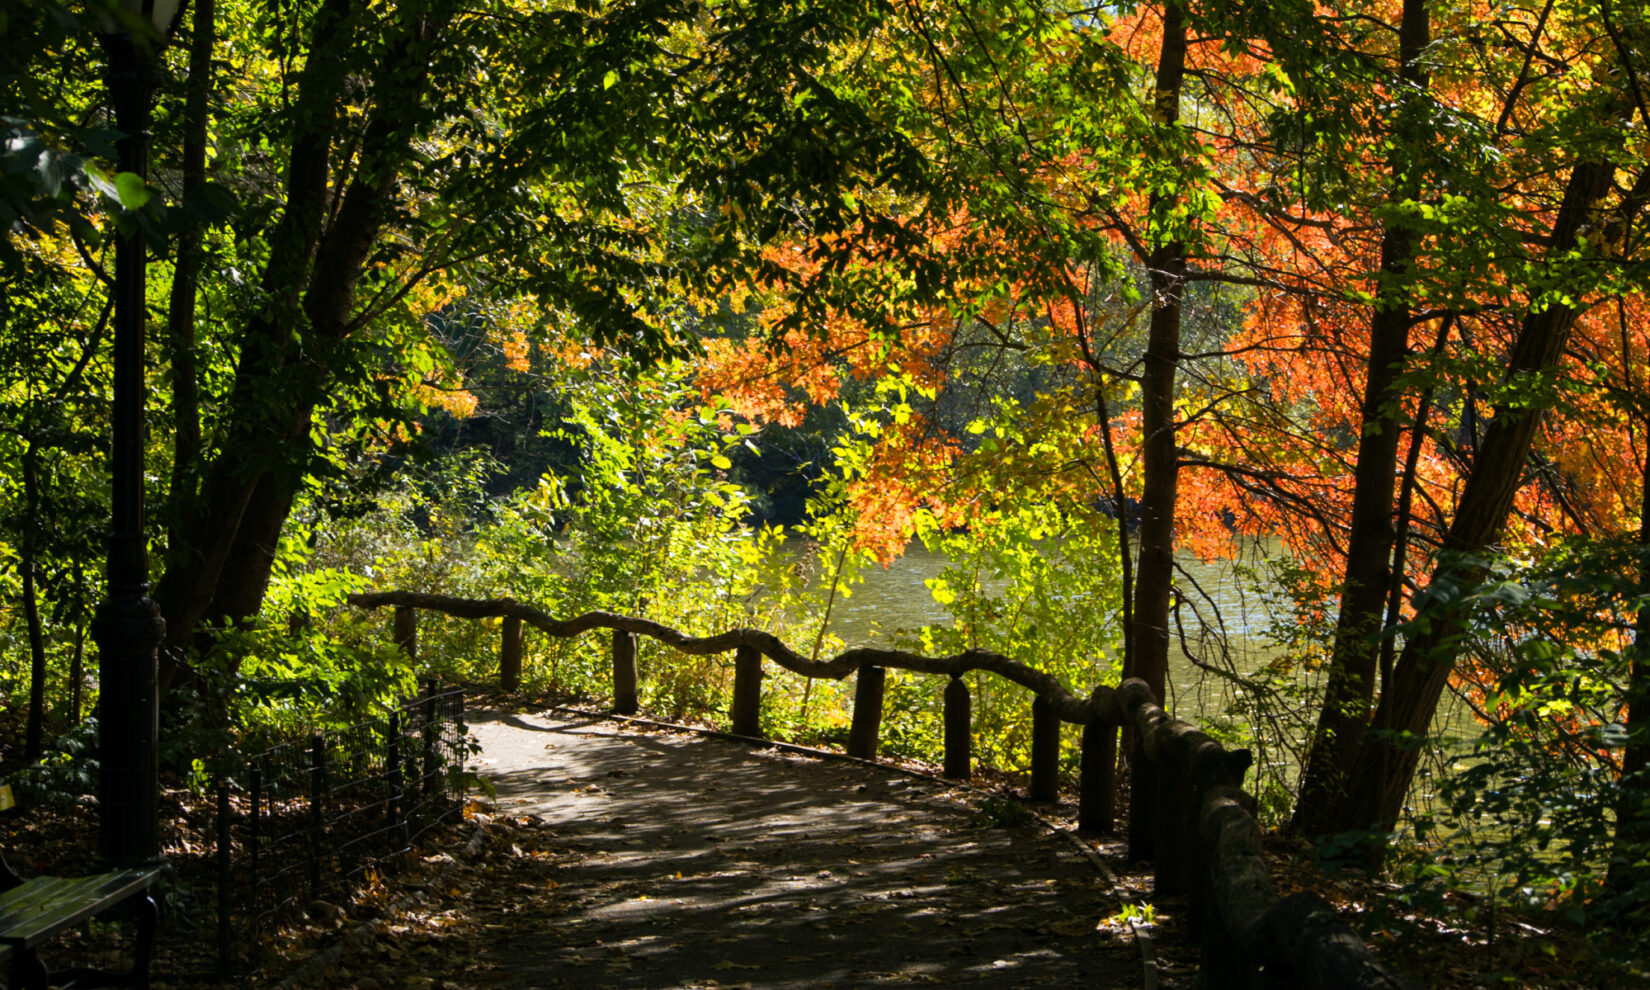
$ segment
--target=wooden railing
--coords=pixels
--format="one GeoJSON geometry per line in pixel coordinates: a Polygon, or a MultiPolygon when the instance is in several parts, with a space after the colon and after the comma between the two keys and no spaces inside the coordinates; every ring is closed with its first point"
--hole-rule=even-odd
{"type": "Polygon", "coordinates": [[[827,660],[809,660],[764,630],[738,629],[698,638],[650,620],[597,611],[564,620],[512,599],[468,599],[412,592],[352,594],[348,603],[363,608],[395,607],[394,640],[416,657],[417,611],[428,610],[468,619],[503,617],[499,678],[506,691],[519,687],[524,626],[566,638],[599,629],[610,629],[615,713],[637,712],[637,636],[645,635],[687,655],[735,654],[735,677],[730,719],[733,734],[759,738],[763,658],[803,676],[831,679],[857,674],[853,715],[846,748],[849,755],[875,760],[881,723],[886,668],[950,677],[944,690],[943,773],[966,779],[972,770],[970,693],[962,675],[983,670],[1033,691],[1031,800],[1056,801],[1061,724],[1082,726],[1078,828],[1107,833],[1114,827],[1118,730],[1128,729],[1131,776],[1128,843],[1130,859],[1154,863],[1156,893],[1189,897],[1191,934],[1202,942],[1205,986],[1212,988],[1288,987],[1300,990],[1396,990],[1415,986],[1378,966],[1361,940],[1320,896],[1304,892],[1280,898],[1265,865],[1253,798],[1241,789],[1251,758],[1247,750],[1229,751],[1196,727],[1166,713],[1143,680],[1096,686],[1087,698],[1074,695],[1052,676],[990,651],[972,650],[945,657],[930,657],[898,650],[857,646],[827,660]]]}

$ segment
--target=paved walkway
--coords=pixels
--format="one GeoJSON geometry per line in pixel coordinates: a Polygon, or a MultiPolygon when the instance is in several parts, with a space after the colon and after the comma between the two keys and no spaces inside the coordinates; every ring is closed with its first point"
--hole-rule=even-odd
{"type": "Polygon", "coordinates": [[[554,715],[530,716],[472,712],[472,730],[483,748],[476,767],[497,788],[497,810],[482,854],[432,885],[421,917],[389,929],[332,984],[375,988],[421,964],[433,990],[485,988],[733,988],[799,990],[925,986],[983,988],[1132,988],[1141,985],[1141,956],[1129,933],[1096,925],[1119,910],[1105,878],[1071,842],[1036,824],[1012,827],[981,825],[975,795],[932,781],[848,762],[824,760],[684,733],[635,731],[604,720],[554,715]]]}
{"type": "Polygon", "coordinates": [[[480,716],[471,723],[483,750],[478,770],[494,782],[501,814],[537,814],[579,859],[562,865],[558,886],[574,904],[558,925],[499,945],[542,986],[695,987],[739,983],[774,989],[922,985],[986,987],[1125,987],[1140,983],[1139,953],[1128,936],[1097,930],[1098,921],[1119,911],[1103,878],[1072,844],[1036,825],[1014,828],[980,827],[966,794],[921,778],[687,734],[621,732],[613,723],[546,716],[480,716]],[[601,979],[567,972],[580,967],[601,967],[601,979]]]}

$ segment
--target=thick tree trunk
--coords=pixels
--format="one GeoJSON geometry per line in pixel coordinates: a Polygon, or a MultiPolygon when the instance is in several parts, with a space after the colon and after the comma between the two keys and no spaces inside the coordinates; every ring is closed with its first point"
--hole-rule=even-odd
{"type": "MultiPolygon", "coordinates": [[[[1390,830],[1399,817],[1424,740],[1456,658],[1467,617],[1464,606],[1452,592],[1469,590],[1485,575],[1480,556],[1497,544],[1523,476],[1523,470],[1543,409],[1535,404],[1499,405],[1472,466],[1430,584],[1433,593],[1416,619],[1420,632],[1406,643],[1357,755],[1351,779],[1357,781],[1331,820],[1333,831],[1390,830]]],[[[1508,363],[1508,378],[1515,379],[1548,371],[1557,365],[1579,310],[1554,302],[1525,316],[1508,363]]],[[[1609,193],[1615,169],[1610,163],[1594,161],[1575,165],[1555,221],[1552,243],[1566,253],[1595,229],[1597,205],[1609,193]]]]}
{"type": "MultiPolygon", "coordinates": [[[[249,321],[241,337],[239,364],[219,453],[206,468],[196,498],[189,498],[189,483],[176,495],[164,575],[152,594],[167,622],[167,640],[162,655],[160,676],[163,690],[174,679],[177,659],[193,640],[196,628],[212,607],[219,579],[230,557],[244,511],[264,471],[285,448],[278,440],[291,434],[292,426],[278,427],[284,411],[290,423],[301,418],[286,406],[297,395],[294,382],[282,380],[283,355],[303,328],[302,295],[324,227],[330,200],[332,146],[346,81],[340,67],[351,42],[351,0],[327,0],[314,19],[310,54],[298,79],[292,147],[285,183],[285,209],[270,236],[270,254],[261,283],[268,307],[249,321]]],[[[306,434],[309,416],[307,407],[301,417],[306,434]]]]}
{"type": "Polygon", "coordinates": [[[292,507],[297,488],[297,472],[290,470],[279,473],[269,472],[264,474],[255,488],[244,511],[228,559],[235,565],[222,573],[213,601],[211,619],[227,627],[248,621],[258,614],[267,588],[281,532],[292,507]]]}
{"type": "MultiPolygon", "coordinates": [[[[1153,298],[1149,334],[1142,375],[1142,496],[1136,581],[1125,674],[1144,680],[1165,707],[1170,606],[1173,574],[1174,527],[1179,463],[1174,405],[1176,375],[1179,361],[1183,294],[1186,269],[1185,242],[1159,229],[1179,197],[1172,193],[1154,193],[1149,204],[1152,241],[1156,243],[1147,261],[1153,298]]],[[[1155,110],[1159,127],[1171,133],[1178,123],[1187,46],[1187,28],[1182,7],[1173,1],[1165,5],[1163,39],[1156,79],[1155,110]]]]}
{"type": "MultiPolygon", "coordinates": [[[[1616,831],[1612,858],[1608,873],[1608,886],[1613,892],[1625,893],[1650,880],[1650,663],[1645,655],[1650,649],[1650,605],[1637,612],[1627,698],[1628,706],[1627,739],[1623,754],[1620,788],[1616,806],[1616,831]]],[[[1639,581],[1641,588],[1650,588],[1650,457],[1641,467],[1641,522],[1638,535],[1640,558],[1639,581]]]]}
{"type": "Polygon", "coordinates": [[[311,454],[312,416],[332,381],[326,355],[351,331],[357,283],[381,231],[385,208],[400,173],[407,165],[428,79],[429,49],[444,30],[453,8],[427,11],[423,19],[402,24],[404,31],[385,47],[370,84],[374,100],[371,119],[358,135],[353,160],[336,163],[348,174],[334,174],[331,152],[346,123],[337,112],[350,81],[340,68],[361,27],[355,20],[375,16],[347,0],[328,0],[316,20],[315,39],[299,83],[297,127],[286,183],[287,207],[273,235],[262,285],[272,305],[247,324],[223,439],[205,475],[200,497],[178,524],[165,575],[155,594],[167,619],[169,655],[183,651],[204,619],[242,620],[256,614],[268,582],[276,544],[311,454]]]}
{"type": "MultiPolygon", "coordinates": [[[[1402,410],[1399,380],[1408,351],[1411,314],[1408,279],[1414,260],[1414,239],[1406,221],[1392,220],[1383,232],[1362,408],[1346,564],[1341,585],[1341,600],[1325,695],[1304,771],[1292,829],[1309,835],[1321,832],[1346,790],[1346,776],[1355,758],[1372,703],[1389,588],[1395,535],[1393,511],[1402,410]]],[[[1411,99],[1423,100],[1429,83],[1421,59],[1431,33],[1424,0],[1404,0],[1400,30],[1400,85],[1411,99]]],[[[1395,162],[1393,201],[1415,200],[1420,193],[1413,163],[1395,162]]],[[[1432,136],[1428,133],[1412,144],[1417,147],[1432,136]]]]}
{"type": "MultiPolygon", "coordinates": [[[[292,425],[285,431],[270,429],[264,415],[236,417],[236,429],[211,463],[201,489],[197,511],[190,514],[182,540],[175,539],[169,553],[167,569],[154,594],[167,622],[167,641],[160,670],[163,689],[172,683],[176,670],[172,657],[191,646],[200,623],[214,611],[221,580],[229,573],[244,581],[245,562],[235,556],[237,550],[244,553],[248,545],[239,538],[242,525],[269,465],[290,463],[297,424],[301,422],[303,431],[297,438],[307,452],[311,404],[300,403],[301,408],[286,410],[292,425]]],[[[251,363],[243,357],[238,392],[242,382],[258,382],[246,377],[251,363]]],[[[275,388],[275,382],[268,380],[252,385],[252,390],[275,388]]],[[[268,568],[266,561],[262,572],[266,581],[268,568]]]]}

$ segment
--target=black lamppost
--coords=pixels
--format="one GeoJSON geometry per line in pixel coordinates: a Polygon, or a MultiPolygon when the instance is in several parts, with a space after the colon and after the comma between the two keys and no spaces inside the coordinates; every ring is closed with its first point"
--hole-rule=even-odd
{"type": "MultiPolygon", "coordinates": [[[[92,632],[99,649],[99,801],[101,858],[110,866],[135,866],[159,862],[157,741],[158,737],[157,649],[164,637],[164,622],[148,591],[143,492],[144,438],[145,238],[137,225],[117,242],[115,283],[112,471],[112,531],[109,544],[108,595],[97,609],[92,632]]],[[[156,57],[178,11],[181,0],[117,0],[116,8],[130,16],[124,20],[101,13],[108,64],[107,82],[114,107],[116,127],[124,136],[117,144],[121,170],[146,179],[152,95],[161,78],[156,57]],[[154,30],[134,35],[146,23],[154,30]]]]}

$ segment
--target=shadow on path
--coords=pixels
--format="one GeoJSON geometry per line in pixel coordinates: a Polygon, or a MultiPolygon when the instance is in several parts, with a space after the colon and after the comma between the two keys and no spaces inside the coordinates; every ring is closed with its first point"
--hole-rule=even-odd
{"type": "Polygon", "coordinates": [[[638,734],[602,721],[475,712],[471,728],[483,747],[478,769],[497,788],[498,828],[511,838],[493,842],[469,875],[496,895],[452,922],[465,928],[464,985],[578,988],[831,988],[911,986],[1108,988],[1138,986],[1141,963],[1131,940],[1095,925],[1118,910],[1103,879],[1075,848],[1039,827],[971,827],[969,795],[932,781],[685,734],[638,734]],[[519,904],[502,893],[512,887],[523,892],[519,904]]]}

